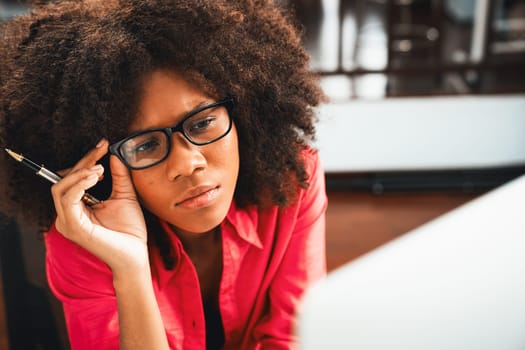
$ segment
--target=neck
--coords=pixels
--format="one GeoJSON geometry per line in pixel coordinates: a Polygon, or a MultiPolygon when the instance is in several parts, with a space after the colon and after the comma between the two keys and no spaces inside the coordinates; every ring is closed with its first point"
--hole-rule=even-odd
{"type": "Polygon", "coordinates": [[[199,252],[205,252],[207,248],[213,247],[221,243],[220,236],[220,225],[206,232],[200,233],[189,232],[170,225],[170,226],[180,240],[186,252],[191,255],[192,253],[199,252]]]}

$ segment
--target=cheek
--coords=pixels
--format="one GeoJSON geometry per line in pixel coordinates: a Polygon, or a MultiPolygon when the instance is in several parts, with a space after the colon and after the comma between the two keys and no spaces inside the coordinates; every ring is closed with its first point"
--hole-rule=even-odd
{"type": "Polygon", "coordinates": [[[160,186],[154,181],[160,176],[157,174],[152,174],[148,171],[144,172],[145,171],[132,171],[131,176],[132,181],[136,192],[138,197],[146,199],[152,196],[155,196],[156,192],[160,186]]]}
{"type": "Polygon", "coordinates": [[[226,171],[230,173],[235,173],[235,182],[239,167],[239,157],[238,140],[237,129],[233,125],[231,132],[225,140],[224,146],[222,148],[220,157],[221,157],[226,171]]]}

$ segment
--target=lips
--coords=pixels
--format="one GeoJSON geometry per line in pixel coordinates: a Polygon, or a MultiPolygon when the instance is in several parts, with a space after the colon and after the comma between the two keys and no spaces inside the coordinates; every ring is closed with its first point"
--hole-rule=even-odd
{"type": "Polygon", "coordinates": [[[217,197],[219,191],[219,186],[200,185],[202,186],[193,187],[183,193],[179,201],[177,201],[175,205],[178,206],[195,209],[207,206],[217,197]]]}

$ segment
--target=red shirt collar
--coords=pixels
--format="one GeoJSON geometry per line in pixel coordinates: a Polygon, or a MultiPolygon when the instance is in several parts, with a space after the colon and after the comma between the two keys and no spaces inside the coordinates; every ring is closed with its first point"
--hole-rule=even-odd
{"type": "MultiPolygon", "coordinates": [[[[231,205],[224,221],[221,225],[222,230],[224,233],[224,228],[225,222],[229,224],[235,233],[242,239],[260,249],[264,248],[257,232],[258,218],[258,211],[256,206],[252,205],[240,210],[236,205],[234,200],[231,205]]],[[[177,248],[180,243],[175,233],[167,222],[160,220],[161,225],[162,227],[168,235],[174,247],[177,248]]]]}
{"type": "MultiPolygon", "coordinates": [[[[240,209],[236,206],[235,201],[233,201],[226,216],[226,222],[230,224],[236,234],[242,239],[260,249],[264,248],[257,231],[258,219],[258,211],[256,206],[249,206],[244,209],[240,209]]],[[[224,233],[224,221],[222,225],[224,233]]]]}
{"type": "MultiPolygon", "coordinates": [[[[256,206],[249,206],[243,209],[239,209],[233,200],[225,219],[221,224],[222,234],[235,234],[240,238],[250,244],[260,249],[264,248],[263,247],[261,240],[257,231],[258,221],[258,211],[256,206]]],[[[183,249],[182,244],[175,233],[167,222],[160,220],[161,226],[166,233],[169,241],[172,247],[172,251],[175,265],[172,271],[166,270],[162,262],[158,248],[154,244],[151,248],[158,252],[151,258],[154,262],[152,267],[153,273],[157,275],[159,286],[161,289],[166,285],[176,272],[181,260],[181,253],[183,249]]]]}

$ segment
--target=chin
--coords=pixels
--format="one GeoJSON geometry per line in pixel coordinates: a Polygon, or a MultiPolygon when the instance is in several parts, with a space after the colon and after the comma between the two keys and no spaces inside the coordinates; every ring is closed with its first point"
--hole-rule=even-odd
{"type": "Polygon", "coordinates": [[[172,225],[184,231],[197,234],[211,231],[221,224],[226,216],[229,206],[222,205],[215,208],[208,207],[191,213],[187,213],[183,215],[177,215],[178,218],[170,220],[166,220],[172,225]]]}

